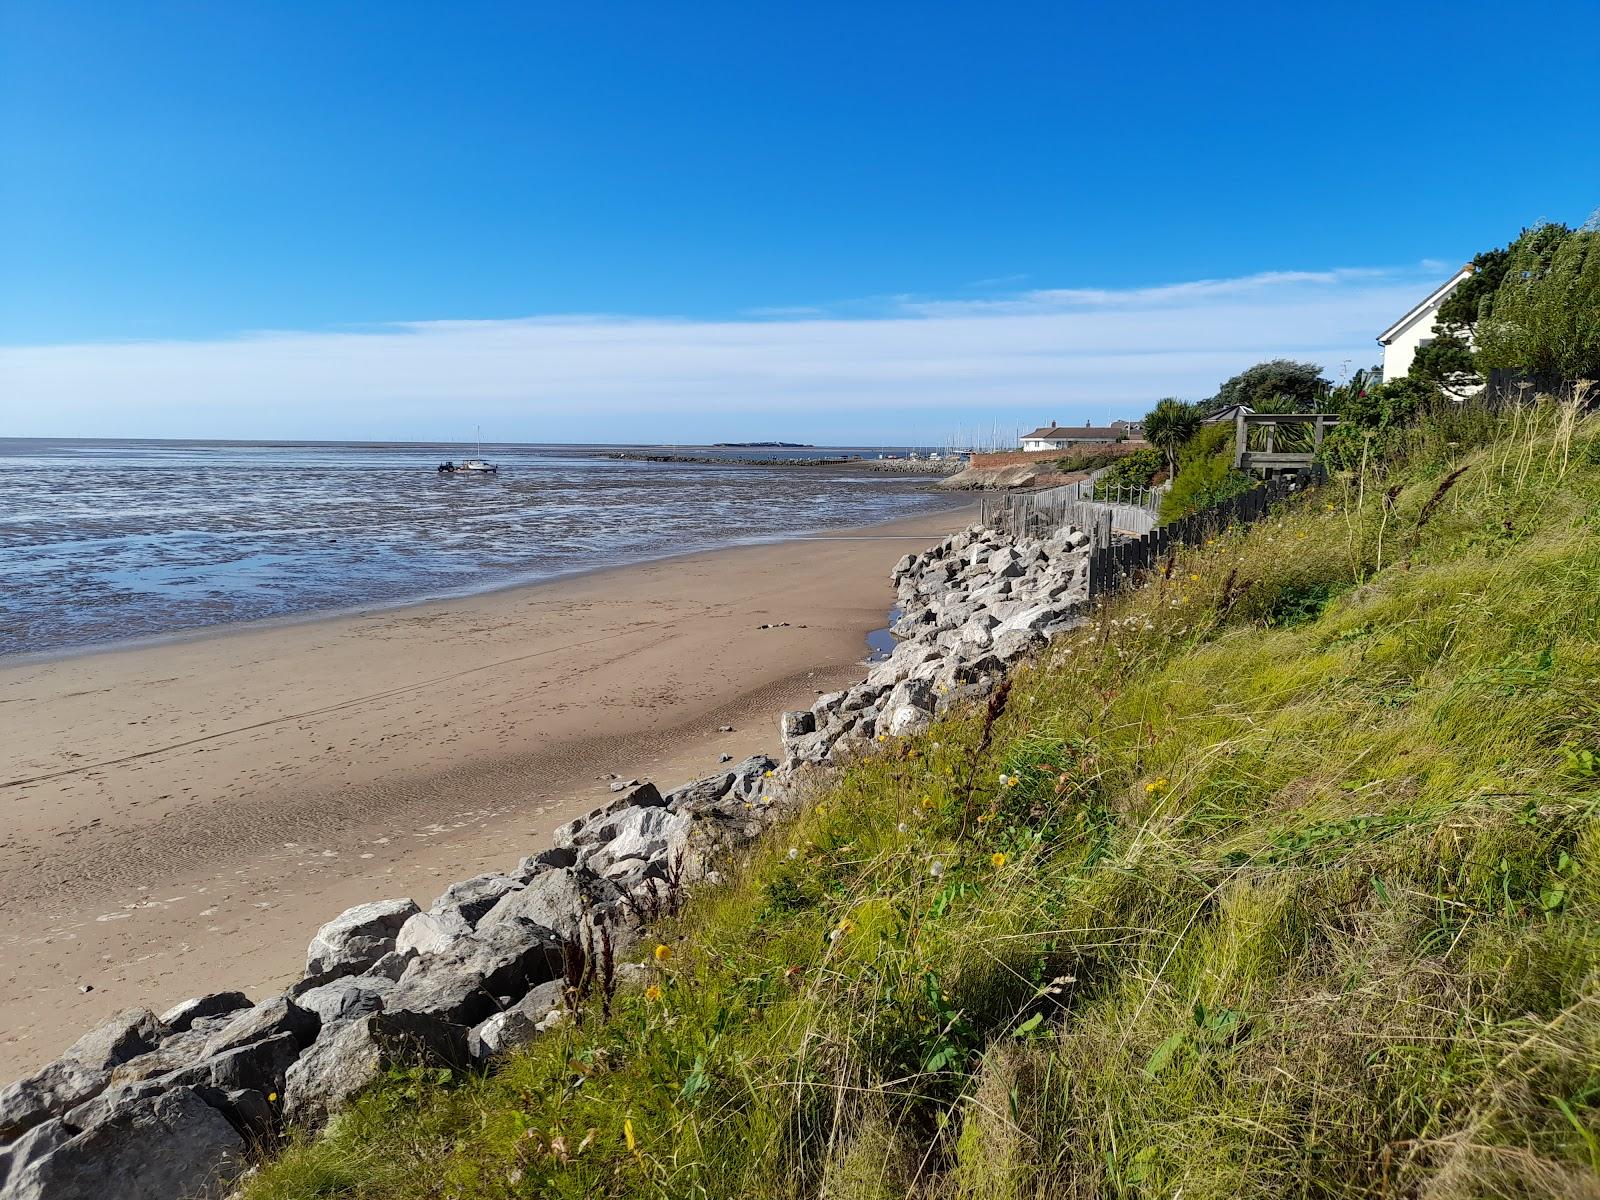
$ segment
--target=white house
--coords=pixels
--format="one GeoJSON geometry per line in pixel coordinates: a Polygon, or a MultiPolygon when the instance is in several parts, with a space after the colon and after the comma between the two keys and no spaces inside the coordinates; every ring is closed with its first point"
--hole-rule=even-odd
{"type": "Polygon", "coordinates": [[[1126,435],[1125,431],[1110,427],[1063,427],[1053,423],[1049,426],[1042,427],[1022,437],[1020,442],[1022,450],[1031,452],[1061,450],[1075,443],[1100,444],[1111,444],[1122,440],[1126,435]]]}
{"type": "Polygon", "coordinates": [[[1436,331],[1436,319],[1439,308],[1455,289],[1474,272],[1471,265],[1464,267],[1376,338],[1383,347],[1383,380],[1393,381],[1408,374],[1418,349],[1432,341],[1436,331]]]}

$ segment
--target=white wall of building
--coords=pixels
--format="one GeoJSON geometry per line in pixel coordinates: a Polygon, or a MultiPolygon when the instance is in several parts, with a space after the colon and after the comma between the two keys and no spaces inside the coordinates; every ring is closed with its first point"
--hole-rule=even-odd
{"type": "Polygon", "coordinates": [[[1395,333],[1390,341],[1384,344],[1383,359],[1383,377],[1386,382],[1401,378],[1408,374],[1419,347],[1434,338],[1436,331],[1436,319],[1439,305],[1435,304],[1426,309],[1408,324],[1395,333]]]}

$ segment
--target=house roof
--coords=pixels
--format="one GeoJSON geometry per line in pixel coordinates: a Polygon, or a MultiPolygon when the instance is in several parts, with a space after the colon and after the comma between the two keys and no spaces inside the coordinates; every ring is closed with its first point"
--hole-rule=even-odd
{"type": "Polygon", "coordinates": [[[1247,415],[1252,415],[1255,411],[1249,404],[1239,403],[1218,411],[1204,418],[1205,423],[1218,423],[1235,420],[1236,416],[1241,410],[1247,415]]]}
{"type": "Polygon", "coordinates": [[[1474,268],[1469,264],[1461,268],[1457,273],[1378,336],[1376,340],[1385,345],[1401,330],[1410,324],[1422,314],[1441,303],[1462,281],[1473,273],[1474,268]]]}
{"type": "Polygon", "coordinates": [[[1040,428],[1023,436],[1023,440],[1041,439],[1057,440],[1115,439],[1123,435],[1123,431],[1113,427],[1072,427],[1051,426],[1040,428]]]}

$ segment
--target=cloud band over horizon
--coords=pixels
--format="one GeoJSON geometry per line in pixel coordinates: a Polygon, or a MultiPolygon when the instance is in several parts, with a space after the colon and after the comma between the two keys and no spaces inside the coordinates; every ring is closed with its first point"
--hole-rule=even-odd
{"type": "Polygon", "coordinates": [[[1197,399],[1252,362],[1271,357],[1310,358],[1332,375],[1378,361],[1376,335],[1449,272],[1427,262],[1411,268],[1279,272],[1130,289],[1037,289],[978,299],[894,297],[821,309],[771,308],[739,319],[699,320],[598,315],[409,322],[364,330],[262,332],[217,339],[0,347],[0,436],[453,440],[478,423],[495,441],[664,442],[777,439],[826,443],[935,444],[960,429],[1137,416],[1164,394],[1197,399]]]}

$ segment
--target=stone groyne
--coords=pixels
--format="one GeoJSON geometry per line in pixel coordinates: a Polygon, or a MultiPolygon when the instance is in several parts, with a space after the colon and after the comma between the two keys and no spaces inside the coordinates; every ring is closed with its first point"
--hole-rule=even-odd
{"type": "Polygon", "coordinates": [[[897,647],[856,685],[781,716],[783,761],[757,756],[665,793],[647,782],[558,829],[554,843],[504,870],[454,883],[424,908],[409,898],[383,899],[353,907],[322,926],[309,942],[303,978],[280,994],[254,1001],[234,990],[194,997],[162,1013],[133,1008],[83,1036],[50,1064],[0,1090],[0,1200],[102,1200],[108,1193],[135,1200],[224,1195],[256,1155],[269,1152],[290,1126],[315,1127],[386,1066],[408,1061],[472,1069],[649,974],[649,967],[627,961],[648,926],[679,908],[773,825],[792,813],[804,792],[835,766],[872,751],[878,739],[915,735],[951,706],[987,697],[1015,662],[1081,621],[1087,601],[1089,534],[1068,526],[1038,540],[973,527],[895,565],[897,647]]]}

